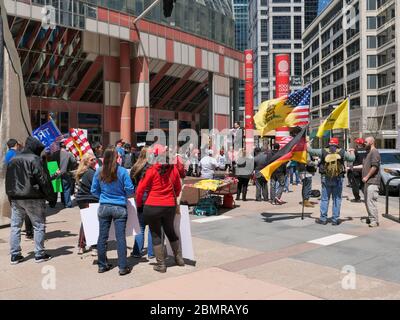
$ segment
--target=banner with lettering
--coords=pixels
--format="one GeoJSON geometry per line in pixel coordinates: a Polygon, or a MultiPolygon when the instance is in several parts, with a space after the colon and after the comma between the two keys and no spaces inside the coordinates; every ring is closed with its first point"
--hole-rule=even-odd
{"type": "Polygon", "coordinates": [[[62,135],[57,126],[54,122],[55,121],[51,120],[49,121],[33,131],[33,136],[40,140],[42,143],[46,148],[46,150],[50,150],[51,145],[62,135]]]}

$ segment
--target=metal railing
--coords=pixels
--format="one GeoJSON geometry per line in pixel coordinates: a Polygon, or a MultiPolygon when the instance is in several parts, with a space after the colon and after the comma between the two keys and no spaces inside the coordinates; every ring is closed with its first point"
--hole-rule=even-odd
{"type": "Polygon", "coordinates": [[[385,186],[386,198],[385,214],[384,217],[393,220],[400,223],[400,184],[398,188],[399,190],[399,217],[397,218],[396,218],[392,215],[389,214],[389,185],[391,181],[398,179],[400,179],[400,176],[395,176],[397,177],[390,178],[387,182],[385,186]]]}

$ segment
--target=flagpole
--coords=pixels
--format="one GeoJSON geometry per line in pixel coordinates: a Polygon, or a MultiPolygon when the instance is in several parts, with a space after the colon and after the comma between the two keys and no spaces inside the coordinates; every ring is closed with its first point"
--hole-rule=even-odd
{"type": "Polygon", "coordinates": [[[350,121],[350,96],[347,96],[348,104],[348,111],[347,109],[348,115],[348,128],[345,129],[345,150],[348,150],[349,146],[349,137],[350,121]]]}

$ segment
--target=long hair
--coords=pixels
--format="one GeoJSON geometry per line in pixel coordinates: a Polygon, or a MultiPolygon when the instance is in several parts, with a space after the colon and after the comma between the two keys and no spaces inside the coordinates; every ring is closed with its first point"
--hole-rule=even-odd
{"type": "Polygon", "coordinates": [[[107,148],[104,153],[104,157],[103,164],[100,175],[100,180],[106,183],[111,183],[117,180],[117,172],[118,168],[117,161],[117,152],[114,147],[110,147],[112,148],[107,148]]]}
{"type": "Polygon", "coordinates": [[[148,148],[149,147],[144,147],[141,151],[138,158],[136,162],[133,166],[131,172],[131,180],[136,180],[137,177],[148,162],[147,156],[148,148]]]}
{"type": "Polygon", "coordinates": [[[90,153],[85,153],[87,154],[84,154],[78,167],[75,174],[75,179],[77,183],[78,183],[81,178],[88,169],[89,169],[90,165],[90,159],[95,158],[95,156],[94,155],[90,153]]]}

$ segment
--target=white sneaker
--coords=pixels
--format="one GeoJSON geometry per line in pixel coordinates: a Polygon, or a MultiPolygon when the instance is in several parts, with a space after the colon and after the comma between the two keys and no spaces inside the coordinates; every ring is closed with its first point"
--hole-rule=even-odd
{"type": "Polygon", "coordinates": [[[370,223],[369,226],[369,227],[374,228],[375,227],[379,227],[379,223],[374,221],[370,223]]]}

